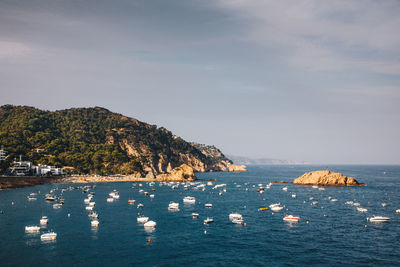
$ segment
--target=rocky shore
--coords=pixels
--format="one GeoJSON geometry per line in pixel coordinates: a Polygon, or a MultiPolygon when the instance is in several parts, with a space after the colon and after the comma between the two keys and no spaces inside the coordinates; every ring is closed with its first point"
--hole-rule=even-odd
{"type": "Polygon", "coordinates": [[[317,171],[306,173],[299,177],[294,180],[292,184],[299,185],[310,185],[333,186],[353,186],[364,185],[363,183],[359,183],[356,179],[352,177],[348,177],[340,173],[332,172],[328,170],[320,170],[322,171],[317,171]]]}
{"type": "Polygon", "coordinates": [[[63,182],[63,178],[57,177],[46,177],[26,176],[22,177],[10,176],[1,176],[0,179],[0,189],[9,189],[26,187],[52,183],[58,183],[63,182]]]}

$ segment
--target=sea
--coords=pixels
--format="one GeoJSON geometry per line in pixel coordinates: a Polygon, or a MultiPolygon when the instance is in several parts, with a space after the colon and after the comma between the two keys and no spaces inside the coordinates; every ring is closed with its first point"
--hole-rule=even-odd
{"type": "Polygon", "coordinates": [[[172,190],[172,185],[156,182],[153,186],[147,182],[138,182],[85,184],[93,187],[89,190],[95,194],[92,200],[96,202],[94,209],[99,215],[99,227],[92,228],[84,200],[88,195],[82,189],[83,184],[54,184],[0,191],[0,266],[384,266],[400,266],[400,213],[395,213],[400,207],[400,166],[347,166],[283,165],[279,166],[250,166],[248,172],[232,173],[217,172],[211,173],[197,173],[198,183],[186,186],[180,184],[172,190]],[[306,172],[327,169],[355,178],[367,185],[354,187],[326,187],[322,189],[309,186],[297,186],[290,184],[274,184],[261,195],[257,190],[260,186],[264,187],[274,180],[290,181],[306,172]],[[53,209],[53,202],[45,202],[45,194],[51,191],[66,202],[60,209],[53,209]],[[38,225],[42,216],[48,216],[48,224],[37,233],[25,233],[25,226],[38,225]],[[138,215],[144,215],[157,224],[154,229],[146,229],[137,220],[138,215]],[[231,223],[229,216],[232,211],[242,214],[244,221],[243,225],[231,223]],[[386,223],[373,223],[366,219],[374,215],[391,217],[386,223]],[[50,231],[58,233],[55,241],[41,241],[40,235],[50,231]],[[300,216],[299,223],[290,223],[283,221],[284,215],[300,216]],[[118,190],[120,198],[113,202],[105,201],[113,190],[118,190]],[[196,197],[196,204],[183,204],[182,199],[186,196],[196,197]],[[179,203],[179,211],[168,211],[168,205],[171,201],[179,203]],[[268,206],[278,202],[284,209],[274,213],[268,206]],[[356,206],[348,203],[358,203],[369,211],[363,213],[358,211],[356,206]],[[215,221],[207,225],[202,222],[209,216],[215,221]],[[26,197],[35,192],[37,200],[31,201],[26,197]],[[200,214],[196,220],[192,218],[192,212],[200,214]],[[198,187],[199,183],[205,184],[205,191],[198,187]],[[128,204],[129,199],[135,199],[135,205],[128,204]],[[211,203],[213,208],[206,208],[205,203],[211,203]],[[215,185],[227,185],[213,189],[215,185]],[[210,179],[213,185],[206,185],[210,179]],[[140,208],[136,207],[140,203],[144,205],[140,208]]]}

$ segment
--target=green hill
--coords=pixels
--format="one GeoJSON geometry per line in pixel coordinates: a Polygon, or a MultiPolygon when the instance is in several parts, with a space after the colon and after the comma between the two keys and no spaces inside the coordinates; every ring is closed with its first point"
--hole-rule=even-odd
{"type": "Polygon", "coordinates": [[[0,107],[0,141],[8,155],[7,160],[2,164],[3,168],[20,155],[25,159],[31,160],[36,164],[44,164],[60,166],[68,166],[77,173],[103,174],[134,174],[142,176],[150,176],[166,172],[185,163],[194,168],[196,172],[213,171],[225,171],[232,162],[222,155],[215,159],[211,154],[204,153],[190,143],[174,135],[165,128],[152,125],[110,111],[101,107],[87,108],[76,108],[52,112],[25,106],[4,105],[0,107]]]}

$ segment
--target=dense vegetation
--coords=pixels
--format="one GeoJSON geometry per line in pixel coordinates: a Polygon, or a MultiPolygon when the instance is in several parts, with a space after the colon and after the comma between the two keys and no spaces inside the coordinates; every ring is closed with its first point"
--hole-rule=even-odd
{"type": "Polygon", "coordinates": [[[144,167],[148,166],[162,158],[166,158],[170,162],[180,163],[182,153],[190,155],[201,161],[207,162],[211,160],[189,143],[178,137],[174,136],[168,130],[144,123],[137,120],[120,115],[99,107],[91,108],[77,108],[52,112],[40,110],[32,107],[5,105],[0,107],[0,146],[3,145],[8,155],[7,161],[2,164],[3,169],[8,166],[14,158],[22,155],[23,159],[31,160],[36,164],[45,164],[59,166],[70,166],[73,171],[78,173],[117,174],[145,173],[144,167]]]}

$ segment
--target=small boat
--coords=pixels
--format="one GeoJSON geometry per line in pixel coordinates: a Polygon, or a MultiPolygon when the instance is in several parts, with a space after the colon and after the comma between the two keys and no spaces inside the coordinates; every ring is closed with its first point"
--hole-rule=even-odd
{"type": "Polygon", "coordinates": [[[390,220],[390,218],[389,217],[379,216],[374,216],[366,219],[371,222],[386,222],[390,220]]]}
{"type": "Polygon", "coordinates": [[[97,213],[92,211],[91,214],[90,212],[88,216],[93,219],[97,219],[98,218],[98,214],[97,213]]]}
{"type": "Polygon", "coordinates": [[[354,201],[353,206],[358,207],[362,204],[359,204],[361,203],[355,202],[354,201]]]}
{"type": "Polygon", "coordinates": [[[359,212],[363,212],[364,213],[368,211],[366,208],[358,207],[357,208],[357,209],[359,212]]]}
{"type": "Polygon", "coordinates": [[[95,202],[89,202],[89,204],[88,202],[89,206],[94,207],[95,206],[95,202]]]}
{"type": "Polygon", "coordinates": [[[170,210],[175,210],[179,209],[179,203],[171,202],[170,201],[168,208],[170,210]]]}
{"type": "Polygon", "coordinates": [[[114,198],[107,198],[107,202],[113,202],[114,200],[114,198]]]}
{"type": "Polygon", "coordinates": [[[242,219],[234,219],[233,218],[232,223],[237,224],[243,224],[244,220],[242,219]]]}
{"type": "Polygon", "coordinates": [[[135,202],[135,200],[131,199],[129,199],[128,202],[128,204],[134,204],[135,202]]]}
{"type": "Polygon", "coordinates": [[[284,217],[283,220],[287,222],[299,222],[300,218],[300,217],[295,216],[291,215],[288,215],[284,217]]]}
{"type": "Polygon", "coordinates": [[[213,218],[208,217],[204,220],[204,224],[209,224],[214,222],[213,218]]]}
{"type": "Polygon", "coordinates": [[[48,217],[46,216],[42,216],[41,221],[40,219],[40,224],[42,224],[43,225],[48,223],[48,217]]]}
{"type": "Polygon", "coordinates": [[[272,209],[271,210],[275,212],[282,210],[284,208],[281,206],[274,206],[270,208],[272,209]]]}
{"type": "Polygon", "coordinates": [[[334,202],[338,201],[339,200],[334,198],[329,201],[334,202]]]}
{"type": "Polygon", "coordinates": [[[33,197],[28,197],[28,201],[34,201],[38,199],[33,197]]]}
{"type": "Polygon", "coordinates": [[[137,218],[137,222],[141,223],[145,223],[148,222],[149,218],[150,217],[140,216],[138,217],[137,218]]]}
{"type": "Polygon", "coordinates": [[[97,220],[92,220],[91,222],[91,226],[94,227],[98,227],[99,223],[99,221],[97,220]]]}
{"type": "Polygon", "coordinates": [[[84,198],[84,203],[87,204],[89,203],[91,199],[90,198],[86,198],[85,200],[84,198]]]}
{"type": "Polygon", "coordinates": [[[317,201],[314,201],[310,204],[312,205],[316,205],[320,202],[317,201]]]}
{"type": "Polygon", "coordinates": [[[41,240],[45,240],[43,241],[50,240],[55,240],[57,236],[57,234],[53,232],[49,232],[49,233],[42,234],[41,236],[41,240]]]}
{"type": "Polygon", "coordinates": [[[210,203],[206,203],[205,206],[207,208],[212,208],[213,205],[210,203]]]}
{"type": "Polygon", "coordinates": [[[382,207],[385,207],[389,204],[386,203],[381,203],[382,207]]]}
{"type": "Polygon", "coordinates": [[[397,208],[396,213],[400,213],[400,209],[398,209],[397,208]]]}
{"type": "Polygon", "coordinates": [[[192,217],[193,219],[197,219],[199,216],[199,214],[197,213],[192,213],[192,217]]]}
{"type": "Polygon", "coordinates": [[[326,189],[322,187],[317,188],[321,191],[324,191],[326,189]]]}
{"type": "Polygon", "coordinates": [[[54,204],[53,203],[53,208],[56,209],[58,209],[62,207],[62,204],[58,203],[54,204]]]}
{"type": "Polygon", "coordinates": [[[296,194],[292,194],[291,196],[292,198],[296,198],[296,194]]]}
{"type": "Polygon", "coordinates": [[[313,186],[311,187],[317,189],[319,188],[319,187],[315,185],[313,186]]]}
{"type": "Polygon", "coordinates": [[[38,232],[40,231],[40,227],[38,226],[25,226],[25,231],[28,232],[38,232]]]}
{"type": "Polygon", "coordinates": [[[283,187],[282,189],[283,191],[287,191],[288,189],[288,187],[283,187]]]}
{"type": "Polygon", "coordinates": [[[242,215],[236,212],[229,214],[229,218],[231,221],[235,219],[243,219],[242,215]]]}
{"type": "Polygon", "coordinates": [[[263,208],[259,208],[258,211],[264,211],[269,209],[266,207],[261,207],[263,208]]]}
{"type": "Polygon", "coordinates": [[[86,206],[85,210],[86,209],[87,210],[91,210],[89,211],[93,210],[93,206],[86,206]]]}
{"type": "Polygon", "coordinates": [[[55,201],[55,197],[50,195],[48,196],[46,196],[45,200],[51,202],[51,201],[55,201]]]}
{"type": "Polygon", "coordinates": [[[280,204],[281,203],[277,203],[269,205],[269,209],[270,208],[278,206],[279,208],[280,204]]]}
{"type": "Polygon", "coordinates": [[[144,223],[144,227],[149,228],[155,228],[156,226],[156,222],[152,221],[147,221],[149,222],[144,223]]]}
{"type": "Polygon", "coordinates": [[[195,197],[187,196],[183,198],[183,203],[188,204],[195,204],[196,200],[195,197]]]}
{"type": "Polygon", "coordinates": [[[155,196],[154,194],[150,194],[149,197],[153,199],[155,196]]]}
{"type": "Polygon", "coordinates": [[[121,198],[120,197],[119,194],[114,194],[116,195],[112,196],[112,198],[117,199],[121,198]]]}
{"type": "Polygon", "coordinates": [[[346,201],[345,204],[349,205],[353,205],[355,203],[352,201],[346,201]]]}

